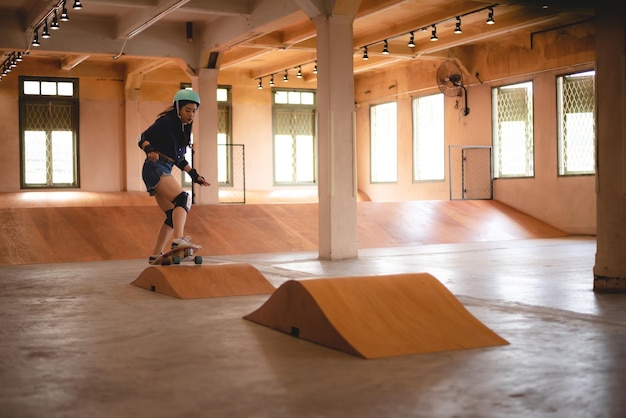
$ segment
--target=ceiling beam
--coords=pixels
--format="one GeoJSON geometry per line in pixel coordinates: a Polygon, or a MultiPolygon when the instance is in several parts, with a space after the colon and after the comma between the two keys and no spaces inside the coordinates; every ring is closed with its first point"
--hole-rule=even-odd
{"type": "Polygon", "coordinates": [[[88,54],[80,54],[82,55],[78,55],[66,57],[62,60],[61,65],[61,69],[66,71],[70,71],[71,70],[90,57],[90,55],[88,54]]]}
{"type": "Polygon", "coordinates": [[[252,60],[252,59],[261,57],[272,52],[272,50],[264,48],[242,48],[230,50],[223,53],[222,60],[220,64],[220,69],[225,70],[239,64],[252,60]]]}
{"type": "Polygon", "coordinates": [[[154,8],[142,8],[134,12],[125,15],[118,21],[116,39],[131,39],[177,9],[191,0],[161,0],[154,8]]]}
{"type": "Polygon", "coordinates": [[[269,75],[282,73],[286,70],[292,70],[301,65],[304,65],[315,61],[317,56],[315,51],[310,52],[300,52],[293,54],[288,58],[284,60],[276,61],[272,62],[272,65],[268,66],[255,68],[255,70],[250,73],[251,78],[265,77],[269,75]]]}

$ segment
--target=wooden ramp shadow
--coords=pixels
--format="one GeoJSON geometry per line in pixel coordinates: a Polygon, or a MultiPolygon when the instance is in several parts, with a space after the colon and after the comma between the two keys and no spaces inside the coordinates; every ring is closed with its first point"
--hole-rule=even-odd
{"type": "Polygon", "coordinates": [[[262,306],[243,318],[263,325],[335,349],[366,358],[375,358],[504,345],[509,344],[477,319],[434,277],[427,273],[329,278],[287,281],[279,287],[262,306]]]}
{"type": "Polygon", "coordinates": [[[192,265],[152,266],[145,269],[131,284],[149,290],[182,299],[218,297],[263,294],[269,294],[275,291],[274,286],[252,265],[244,263],[233,263],[231,264],[201,265],[192,265]]]}

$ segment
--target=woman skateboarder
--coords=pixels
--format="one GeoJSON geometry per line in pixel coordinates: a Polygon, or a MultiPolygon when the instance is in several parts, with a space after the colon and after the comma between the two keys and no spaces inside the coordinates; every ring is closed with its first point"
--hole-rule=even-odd
{"type": "Polygon", "coordinates": [[[188,193],[183,190],[180,183],[172,176],[171,172],[174,165],[188,173],[194,183],[204,186],[211,186],[185,159],[186,150],[189,145],[193,119],[200,104],[200,99],[197,93],[188,89],[184,89],[177,92],[174,97],[172,106],[160,113],[154,123],[142,133],[138,142],[139,147],[147,154],[143,165],[142,176],[144,182],[150,195],[154,196],[159,207],[164,211],[166,219],[160,229],[154,250],[148,261],[152,261],[162,254],[167,243],[173,236],[171,248],[184,247],[200,249],[200,246],[191,242],[189,237],[184,236],[184,229],[188,213],[191,207],[191,198],[188,193]]]}

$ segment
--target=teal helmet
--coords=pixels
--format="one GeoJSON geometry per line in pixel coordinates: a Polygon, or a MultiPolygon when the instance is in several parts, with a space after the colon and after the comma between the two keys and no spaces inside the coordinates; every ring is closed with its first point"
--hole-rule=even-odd
{"type": "Polygon", "coordinates": [[[191,102],[196,103],[199,107],[200,103],[200,98],[198,94],[194,91],[190,89],[180,89],[175,95],[173,100],[175,104],[177,104],[182,101],[187,102],[191,102]]]}

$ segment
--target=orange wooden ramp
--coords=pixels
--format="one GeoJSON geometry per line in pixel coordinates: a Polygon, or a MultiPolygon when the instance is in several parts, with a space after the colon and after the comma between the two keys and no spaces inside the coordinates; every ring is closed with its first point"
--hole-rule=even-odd
{"type": "Polygon", "coordinates": [[[248,320],[335,349],[366,358],[374,358],[504,345],[509,344],[474,317],[442,283],[428,273],[329,278],[288,281],[281,285],[260,308],[244,317],[248,320]]]}
{"type": "Polygon", "coordinates": [[[183,299],[268,294],[273,293],[276,289],[255,267],[246,263],[232,263],[230,264],[200,265],[186,265],[152,266],[145,269],[131,284],[155,292],[183,299]]]}

